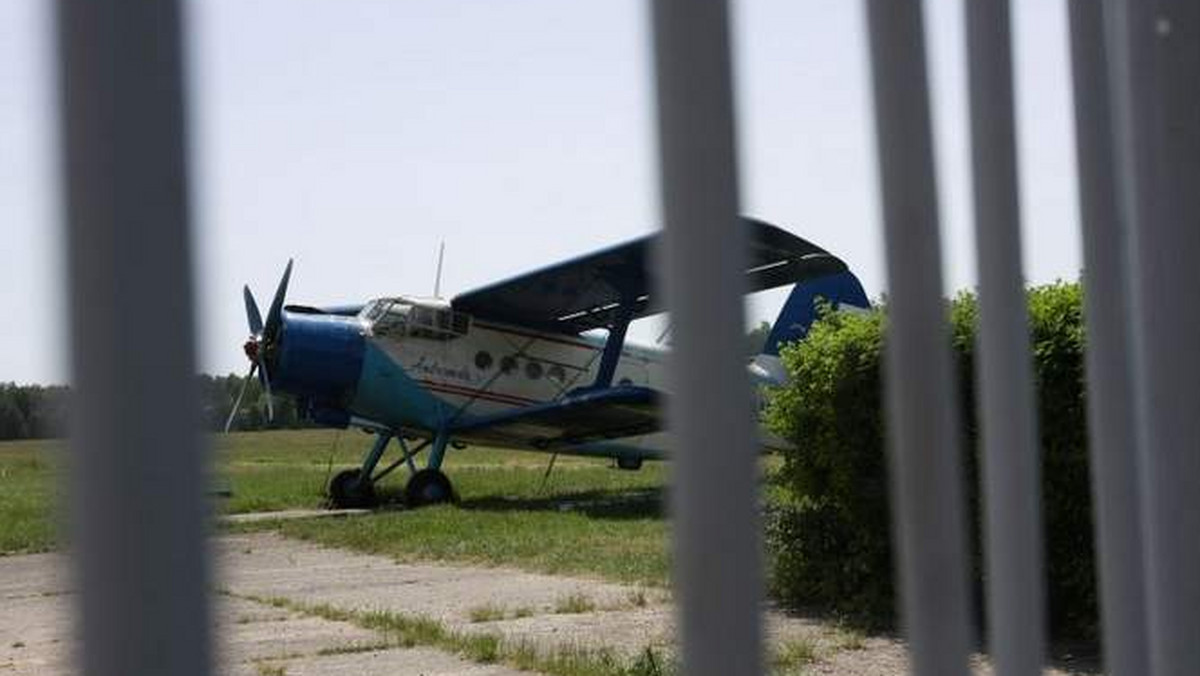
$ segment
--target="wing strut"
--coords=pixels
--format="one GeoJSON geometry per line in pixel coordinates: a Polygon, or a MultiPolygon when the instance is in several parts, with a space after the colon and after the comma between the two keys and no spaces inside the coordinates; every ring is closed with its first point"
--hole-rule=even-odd
{"type": "Polygon", "coordinates": [[[635,302],[624,302],[617,310],[606,340],[597,376],[593,384],[585,389],[597,390],[607,388],[611,386],[617,364],[619,362],[625,339],[627,329],[635,314],[635,302]]]}

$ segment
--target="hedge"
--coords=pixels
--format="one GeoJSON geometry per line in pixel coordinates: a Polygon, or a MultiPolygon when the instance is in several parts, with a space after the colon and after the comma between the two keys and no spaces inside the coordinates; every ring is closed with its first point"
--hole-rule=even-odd
{"type": "MultiPolygon", "coordinates": [[[[867,626],[891,626],[895,617],[881,368],[887,308],[879,307],[868,313],[831,313],[816,323],[804,341],[785,348],[781,356],[791,376],[791,384],[771,391],[767,413],[772,430],[795,443],[774,480],[779,484],[767,521],[767,541],[772,563],[771,578],[774,596],[793,606],[819,608],[867,626]]],[[[1058,638],[1094,639],[1097,611],[1087,459],[1083,373],[1082,294],[1078,284],[1056,283],[1028,291],[1041,438],[1047,599],[1051,633],[1058,638]]],[[[972,573],[977,610],[981,606],[982,572],[979,489],[979,449],[975,410],[973,367],[977,308],[974,296],[963,292],[950,303],[951,338],[958,381],[966,452],[964,459],[972,573]]]]}

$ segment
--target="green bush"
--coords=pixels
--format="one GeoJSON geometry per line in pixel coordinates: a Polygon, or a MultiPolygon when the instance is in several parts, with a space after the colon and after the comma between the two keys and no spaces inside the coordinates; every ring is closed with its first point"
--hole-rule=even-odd
{"type": "MultiPolygon", "coordinates": [[[[813,326],[806,339],[785,349],[782,356],[792,382],[771,392],[767,418],[773,430],[794,442],[777,477],[783,497],[771,506],[767,521],[774,595],[793,606],[821,608],[867,626],[889,626],[895,618],[882,385],[882,359],[886,319],[885,309],[878,308],[870,313],[829,313],[813,326]]],[[[1046,538],[1047,601],[1052,633],[1059,637],[1092,638],[1096,623],[1096,600],[1086,442],[1083,358],[1082,295],[1078,284],[1059,283],[1030,290],[1029,301],[1043,461],[1043,508],[1046,538]]],[[[977,308],[974,296],[962,293],[950,303],[951,338],[960,394],[963,431],[969,451],[964,458],[972,574],[977,600],[982,586],[978,457],[973,368],[977,308]]]]}

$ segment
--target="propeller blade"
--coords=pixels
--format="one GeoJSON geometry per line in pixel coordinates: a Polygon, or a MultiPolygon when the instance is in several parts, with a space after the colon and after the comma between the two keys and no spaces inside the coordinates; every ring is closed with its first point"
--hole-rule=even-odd
{"type": "Polygon", "coordinates": [[[268,313],[264,330],[264,335],[269,339],[273,338],[279,329],[282,321],[281,317],[287,290],[293,266],[293,261],[289,259],[282,278],[277,289],[268,313]]]}
{"type": "Polygon", "coordinates": [[[239,412],[241,404],[250,381],[253,377],[257,367],[257,363],[252,363],[249,372],[243,381],[242,386],[225,425],[224,432],[228,434],[235,419],[239,412]]]}
{"type": "Polygon", "coordinates": [[[274,417],[273,398],[269,375],[265,365],[262,361],[261,353],[258,358],[260,369],[260,373],[265,392],[267,398],[268,418],[268,422],[273,422],[274,417]]]}
{"type": "Polygon", "coordinates": [[[251,335],[256,336],[260,336],[263,331],[263,321],[259,309],[251,291],[247,284],[244,288],[243,293],[246,312],[251,335]]]}

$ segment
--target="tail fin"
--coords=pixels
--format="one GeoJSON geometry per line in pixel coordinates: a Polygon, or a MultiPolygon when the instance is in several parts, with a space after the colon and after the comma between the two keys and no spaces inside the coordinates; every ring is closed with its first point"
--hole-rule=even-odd
{"type": "Polygon", "coordinates": [[[866,309],[870,307],[869,301],[858,279],[849,270],[796,284],[774,324],[761,352],[766,355],[778,357],[780,346],[801,339],[805,336],[818,315],[818,299],[822,298],[836,308],[848,306],[866,309]]]}
{"type": "Polygon", "coordinates": [[[857,278],[849,270],[797,284],[793,289],[774,324],[760,353],[748,365],[753,382],[768,385],[782,385],[788,381],[787,371],[779,357],[780,346],[801,339],[807,334],[818,313],[818,299],[823,299],[837,308],[855,307],[865,309],[870,307],[869,301],[857,278]]]}
{"type": "Polygon", "coordinates": [[[767,336],[767,341],[749,366],[752,382],[764,385],[780,385],[787,382],[787,370],[779,357],[779,348],[786,343],[803,339],[817,318],[818,307],[817,299],[823,299],[838,309],[849,307],[861,307],[865,310],[872,306],[857,278],[849,269],[841,273],[819,277],[814,280],[802,282],[792,288],[792,292],[767,336]]]}

